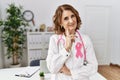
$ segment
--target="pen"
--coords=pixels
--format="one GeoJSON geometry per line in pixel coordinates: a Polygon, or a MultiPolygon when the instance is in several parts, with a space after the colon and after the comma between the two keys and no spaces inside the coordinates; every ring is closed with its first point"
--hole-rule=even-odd
{"type": "Polygon", "coordinates": [[[25,77],[25,75],[24,74],[16,75],[18,74],[14,75],[20,77],[25,77]]]}

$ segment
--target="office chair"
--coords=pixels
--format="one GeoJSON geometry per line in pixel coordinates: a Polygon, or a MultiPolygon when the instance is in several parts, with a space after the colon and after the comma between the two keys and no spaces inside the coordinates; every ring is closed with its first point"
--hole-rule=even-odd
{"type": "Polygon", "coordinates": [[[40,66],[40,60],[38,58],[37,60],[33,60],[30,62],[30,66],[40,66]]]}

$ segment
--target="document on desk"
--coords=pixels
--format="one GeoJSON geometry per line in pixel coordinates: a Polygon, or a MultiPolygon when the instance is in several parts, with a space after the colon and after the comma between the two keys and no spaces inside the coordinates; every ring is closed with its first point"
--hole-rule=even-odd
{"type": "Polygon", "coordinates": [[[15,74],[15,76],[21,77],[25,77],[29,78],[33,75],[39,70],[40,70],[40,67],[26,67],[25,69],[15,74]]]}

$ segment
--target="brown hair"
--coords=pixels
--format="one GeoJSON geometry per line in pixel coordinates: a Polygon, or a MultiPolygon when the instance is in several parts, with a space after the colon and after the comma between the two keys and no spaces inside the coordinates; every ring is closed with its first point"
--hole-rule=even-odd
{"type": "Polygon", "coordinates": [[[75,15],[77,20],[77,25],[76,30],[80,28],[81,22],[81,21],[78,11],[70,5],[68,4],[64,4],[60,6],[56,9],[55,15],[53,17],[54,29],[55,33],[59,34],[63,34],[61,33],[65,32],[64,28],[61,28],[61,24],[60,26],[61,22],[62,14],[64,10],[68,10],[72,11],[75,15]]]}

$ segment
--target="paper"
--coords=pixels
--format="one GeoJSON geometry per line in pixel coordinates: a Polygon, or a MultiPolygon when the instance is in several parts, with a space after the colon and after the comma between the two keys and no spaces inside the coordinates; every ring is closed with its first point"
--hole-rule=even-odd
{"type": "Polygon", "coordinates": [[[39,70],[40,70],[40,67],[26,67],[23,71],[16,73],[15,76],[21,77],[25,77],[29,78],[30,77],[34,74],[39,70]]]}

